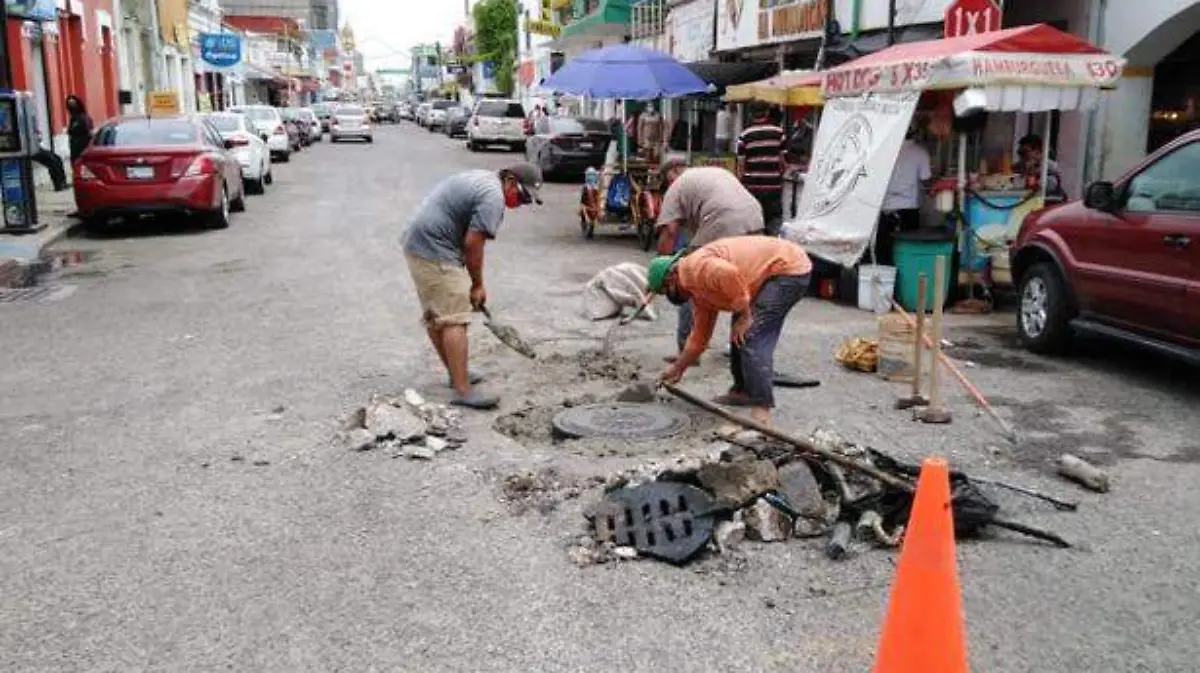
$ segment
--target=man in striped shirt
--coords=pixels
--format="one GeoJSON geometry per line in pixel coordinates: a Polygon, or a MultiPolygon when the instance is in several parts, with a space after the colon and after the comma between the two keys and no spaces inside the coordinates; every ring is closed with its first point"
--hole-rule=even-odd
{"type": "Polygon", "coordinates": [[[752,122],[738,137],[736,147],[738,177],[746,188],[758,201],[762,207],[767,236],[778,236],[783,219],[783,207],[782,203],[784,170],[786,166],[784,154],[785,136],[784,130],[770,119],[771,107],[765,104],[756,103],[752,108],[752,122]]]}

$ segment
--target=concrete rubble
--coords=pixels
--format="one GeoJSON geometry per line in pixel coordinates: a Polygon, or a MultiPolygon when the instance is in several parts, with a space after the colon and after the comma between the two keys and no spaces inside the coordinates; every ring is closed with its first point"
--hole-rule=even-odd
{"type": "Polygon", "coordinates": [[[374,395],[366,406],[357,408],[348,415],[341,426],[340,441],[348,450],[361,452],[384,448],[393,458],[402,457],[412,460],[431,460],[444,451],[457,449],[466,443],[466,435],[462,429],[460,412],[445,405],[429,402],[413,389],[406,389],[401,396],[374,395]]]}

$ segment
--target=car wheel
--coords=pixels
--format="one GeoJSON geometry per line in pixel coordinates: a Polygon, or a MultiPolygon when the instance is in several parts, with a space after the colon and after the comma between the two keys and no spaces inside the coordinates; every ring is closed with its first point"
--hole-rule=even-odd
{"type": "Polygon", "coordinates": [[[365,141],[368,143],[373,143],[373,136],[369,136],[365,138],[365,141]]]}
{"type": "Polygon", "coordinates": [[[207,227],[211,229],[225,229],[229,227],[230,223],[230,218],[231,206],[227,188],[223,187],[221,197],[220,207],[207,215],[207,227]]]}
{"type": "Polygon", "coordinates": [[[230,212],[244,212],[246,209],[246,192],[243,181],[240,192],[237,197],[230,200],[230,212]]]}
{"type": "Polygon", "coordinates": [[[82,219],[82,227],[84,232],[89,235],[100,235],[106,232],[108,225],[108,218],[97,216],[87,216],[82,219]]]}
{"type": "Polygon", "coordinates": [[[467,144],[469,151],[474,152],[478,152],[480,148],[478,143],[474,140],[469,139],[467,144]]]}
{"type": "Polygon", "coordinates": [[[290,162],[291,152],[287,151],[280,154],[279,157],[279,161],[282,163],[286,163],[290,162]]]}
{"type": "Polygon", "coordinates": [[[263,182],[265,185],[269,185],[273,184],[273,173],[270,171],[269,164],[263,178],[263,182]]]}
{"type": "Polygon", "coordinates": [[[1063,352],[1070,342],[1070,321],[1074,316],[1075,310],[1064,281],[1057,267],[1048,261],[1031,266],[1022,277],[1019,287],[1019,305],[1017,315],[1018,337],[1023,346],[1032,352],[1048,354],[1063,352]]]}
{"type": "Polygon", "coordinates": [[[517,152],[524,152],[526,148],[526,142],[520,142],[514,143],[511,146],[512,151],[517,152]]]}
{"type": "Polygon", "coordinates": [[[258,179],[245,181],[245,191],[247,194],[258,195],[265,193],[265,178],[260,178],[258,179]]]}

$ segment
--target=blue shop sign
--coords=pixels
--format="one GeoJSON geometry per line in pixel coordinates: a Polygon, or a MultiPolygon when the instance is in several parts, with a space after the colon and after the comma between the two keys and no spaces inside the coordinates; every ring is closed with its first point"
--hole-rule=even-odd
{"type": "Polygon", "coordinates": [[[199,38],[200,56],[203,61],[215,67],[226,68],[238,64],[242,59],[242,41],[240,35],[233,33],[200,33],[199,38]]]}

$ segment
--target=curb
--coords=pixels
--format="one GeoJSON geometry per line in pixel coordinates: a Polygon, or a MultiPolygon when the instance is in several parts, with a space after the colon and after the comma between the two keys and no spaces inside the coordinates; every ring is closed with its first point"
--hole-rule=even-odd
{"type": "Polygon", "coordinates": [[[25,268],[40,259],[45,249],[65,238],[77,233],[82,228],[82,223],[66,217],[62,217],[41,231],[28,234],[0,234],[0,288],[8,288],[21,282],[25,276],[25,268]]]}

